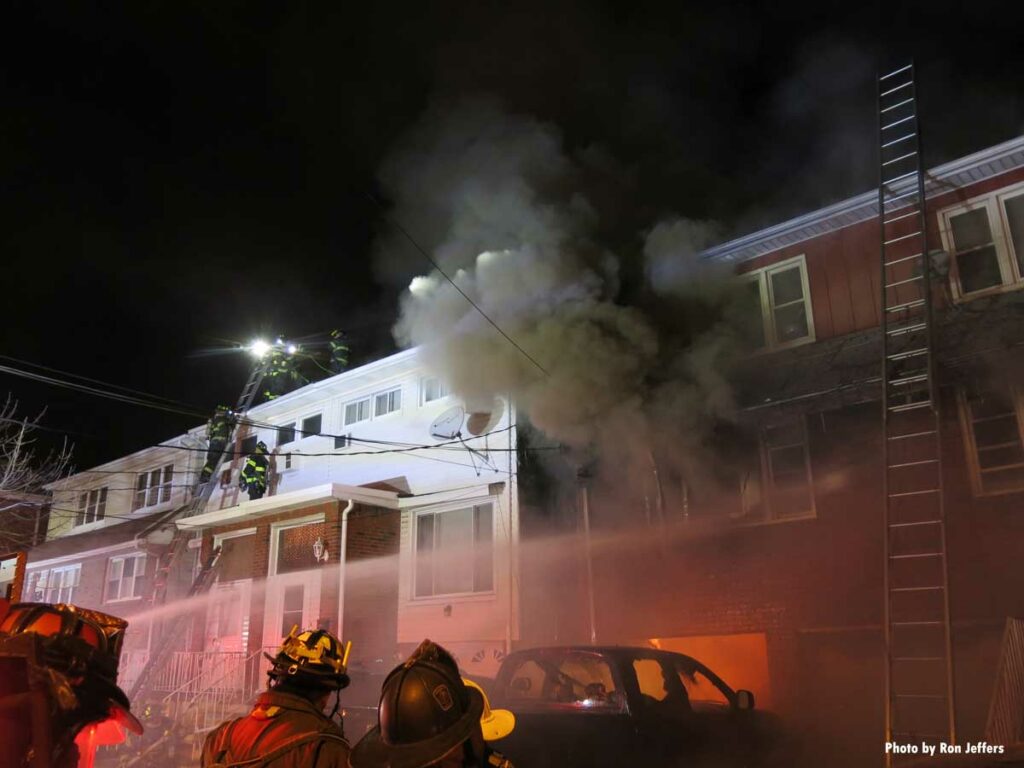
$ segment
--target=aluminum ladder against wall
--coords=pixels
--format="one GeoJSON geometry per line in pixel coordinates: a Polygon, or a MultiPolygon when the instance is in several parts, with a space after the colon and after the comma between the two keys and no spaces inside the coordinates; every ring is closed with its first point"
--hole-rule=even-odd
{"type": "MultiPolygon", "coordinates": [[[[160,520],[158,524],[163,525],[179,517],[189,517],[203,512],[219,480],[219,474],[226,455],[230,452],[234,454],[233,443],[238,418],[243,418],[254,402],[267,369],[267,362],[265,357],[254,366],[233,410],[234,418],[231,424],[225,445],[225,449],[218,458],[209,480],[203,484],[198,474],[190,490],[191,502],[172,516],[160,520]]],[[[130,698],[134,698],[145,689],[151,675],[166,661],[188,622],[180,621],[169,621],[158,638],[130,693],[130,698]]],[[[164,603],[171,571],[186,548],[192,533],[176,528],[167,549],[157,564],[151,601],[154,608],[164,603]]],[[[219,551],[215,551],[203,562],[187,593],[188,598],[208,591],[214,579],[219,551]]]]}
{"type": "Polygon", "coordinates": [[[884,567],[886,671],[886,743],[955,742],[954,695],[938,386],[935,379],[935,349],[930,258],[927,241],[926,202],[914,64],[878,75],[879,195],[883,367],[884,483],[885,508],[884,567]]]}

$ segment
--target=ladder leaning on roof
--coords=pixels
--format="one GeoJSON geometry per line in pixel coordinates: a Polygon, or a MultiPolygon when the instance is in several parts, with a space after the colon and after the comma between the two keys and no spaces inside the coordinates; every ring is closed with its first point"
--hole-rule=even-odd
{"type": "MultiPolygon", "coordinates": [[[[267,360],[265,356],[256,362],[234,408],[224,449],[218,458],[208,481],[203,484],[198,476],[190,491],[192,501],[187,505],[177,509],[159,519],[141,534],[145,535],[156,528],[181,517],[189,517],[203,512],[217,484],[221,466],[227,453],[233,450],[233,440],[238,419],[246,414],[253,404],[267,368],[267,360]]],[[[150,677],[169,657],[169,653],[180,636],[186,622],[171,621],[159,636],[128,697],[134,698],[145,689],[150,677]]],[[[169,545],[157,564],[151,600],[153,608],[163,604],[166,598],[168,580],[172,569],[187,546],[191,533],[175,528],[169,545]]],[[[187,594],[189,598],[206,592],[212,584],[219,555],[219,548],[209,555],[203,563],[187,594]]]]}
{"type": "Polygon", "coordinates": [[[954,696],[938,387],[935,378],[935,350],[930,259],[927,242],[926,205],[914,63],[878,77],[879,185],[878,198],[881,264],[881,305],[885,512],[884,549],[886,677],[886,742],[956,742],[954,696]]]}

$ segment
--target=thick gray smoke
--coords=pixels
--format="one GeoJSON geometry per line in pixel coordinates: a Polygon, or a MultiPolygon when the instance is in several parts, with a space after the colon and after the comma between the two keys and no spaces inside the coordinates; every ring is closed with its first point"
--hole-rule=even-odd
{"type": "MultiPolygon", "coordinates": [[[[579,448],[599,446],[603,454],[648,461],[650,448],[691,475],[697,450],[712,421],[732,418],[733,398],[722,374],[736,346],[735,335],[723,324],[669,312],[670,322],[661,317],[681,303],[719,304],[727,294],[719,277],[698,265],[697,254],[716,234],[712,224],[675,220],[656,225],[647,233],[635,233],[633,253],[613,253],[596,239],[608,211],[598,211],[586,193],[584,161],[566,154],[558,130],[525,116],[505,114],[494,102],[478,101],[429,112],[385,165],[381,178],[395,206],[395,217],[423,244],[452,279],[526,354],[500,335],[443,276],[435,272],[414,278],[403,296],[395,335],[402,346],[422,346],[428,362],[471,404],[510,394],[536,426],[552,438],[579,448]],[[622,294],[623,274],[635,272],[637,259],[644,259],[648,288],[627,301],[622,294]]],[[[391,239],[382,250],[391,253],[410,250],[391,239]]],[[[401,266],[385,258],[385,270],[401,266]]]]}

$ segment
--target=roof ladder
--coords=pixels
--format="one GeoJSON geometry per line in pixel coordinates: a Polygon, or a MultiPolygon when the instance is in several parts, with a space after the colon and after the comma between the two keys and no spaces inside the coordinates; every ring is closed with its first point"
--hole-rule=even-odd
{"type": "MultiPolygon", "coordinates": [[[[198,471],[189,493],[190,503],[171,514],[158,520],[157,525],[165,525],[180,517],[191,517],[204,511],[218,482],[220,470],[227,455],[236,453],[232,448],[238,419],[246,414],[253,404],[267,369],[266,356],[255,364],[241,392],[233,412],[234,418],[230,425],[224,450],[217,458],[209,480],[202,484],[198,471]]],[[[128,698],[133,699],[145,689],[153,673],[161,668],[170,657],[188,622],[174,619],[165,622],[163,629],[154,639],[148,658],[132,688],[128,698]]],[[[168,583],[172,570],[187,547],[191,532],[176,527],[166,550],[158,561],[150,601],[154,609],[166,601],[168,583]]],[[[215,579],[219,548],[206,556],[186,595],[190,597],[207,592],[215,579]]]]}
{"type": "MultiPolygon", "coordinates": [[[[954,693],[938,390],[936,384],[930,259],[928,254],[926,208],[914,63],[878,76],[878,101],[880,261],[884,458],[884,575],[886,670],[886,741],[903,740],[955,743],[954,693]]],[[[888,767],[900,758],[887,754],[888,767]]]]}

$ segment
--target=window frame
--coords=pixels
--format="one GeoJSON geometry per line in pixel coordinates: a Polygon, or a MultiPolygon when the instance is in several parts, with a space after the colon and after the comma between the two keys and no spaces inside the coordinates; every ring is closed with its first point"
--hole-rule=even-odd
{"type": "Polygon", "coordinates": [[[753,518],[741,483],[740,496],[741,512],[740,517],[745,524],[755,525],[778,524],[817,519],[817,510],[810,440],[806,414],[801,414],[791,421],[761,425],[758,429],[758,472],[760,501],[764,509],[763,515],[759,518],[753,518]],[[767,446],[767,430],[788,426],[793,423],[799,424],[802,438],[806,483],[810,508],[795,514],[779,514],[773,507],[772,499],[776,496],[774,474],[770,454],[771,450],[784,450],[799,445],[781,446],[767,446]]]}
{"type": "Polygon", "coordinates": [[[345,402],[342,406],[342,424],[343,428],[369,421],[372,419],[373,405],[373,395],[367,395],[367,396],[355,399],[345,402]],[[352,421],[348,421],[347,414],[347,409],[351,406],[360,404],[366,402],[366,417],[352,421]]]}
{"type": "Polygon", "coordinates": [[[132,512],[154,508],[172,500],[173,491],[174,464],[170,463],[144,472],[137,473],[135,490],[132,497],[132,512]],[[149,503],[149,496],[156,489],[156,502],[149,503]],[[160,474],[158,484],[154,485],[152,479],[154,474],[160,474]],[[140,504],[140,494],[143,498],[140,504]]]}
{"type": "Polygon", "coordinates": [[[323,412],[317,412],[301,418],[302,419],[296,421],[297,429],[296,433],[297,437],[297,441],[305,440],[311,438],[321,436],[323,429],[323,412]],[[306,422],[312,419],[319,419],[319,428],[315,431],[307,431],[305,428],[306,422]]]}
{"type": "Polygon", "coordinates": [[[73,526],[74,528],[91,525],[103,521],[105,517],[106,506],[108,499],[108,486],[85,490],[80,493],[73,526]]]}
{"type": "MultiPolygon", "coordinates": [[[[962,436],[969,472],[972,493],[974,497],[992,497],[1024,492],[1024,480],[1018,485],[1011,488],[992,490],[986,490],[983,481],[976,436],[974,432],[969,399],[965,387],[958,387],[957,392],[958,409],[962,436]]],[[[1016,416],[1018,435],[1022,446],[1024,446],[1024,387],[1009,385],[1011,397],[1013,401],[1013,412],[1016,416]]]]}
{"type": "MultiPolygon", "coordinates": [[[[816,340],[812,302],[805,254],[801,254],[743,273],[736,277],[743,282],[758,282],[759,289],[763,343],[755,349],[757,353],[773,352],[812,343],[816,340]],[[775,319],[776,307],[772,299],[771,276],[776,273],[788,271],[794,268],[798,268],[801,281],[802,299],[808,331],[807,336],[782,342],[778,341],[775,319]]],[[[796,301],[781,306],[796,305],[796,301]]]]}
{"type": "Polygon", "coordinates": [[[37,571],[28,578],[26,592],[31,602],[58,603],[56,602],[72,603],[74,598],[74,591],[80,587],[82,563],[72,563],[37,571]],[[38,584],[41,578],[45,578],[42,596],[37,596],[38,584]],[[64,573],[75,573],[70,586],[65,583],[64,573]],[[62,598],[60,592],[67,588],[71,589],[66,599],[62,598]],[[61,585],[54,587],[54,578],[59,575],[61,585]]]}
{"type": "Polygon", "coordinates": [[[274,428],[276,435],[275,444],[275,448],[290,444],[297,441],[297,432],[298,422],[294,420],[285,424],[275,426],[274,428]],[[282,439],[282,431],[287,432],[289,429],[291,433],[291,439],[286,441],[282,439]]]}
{"type": "MultiPolygon", "coordinates": [[[[496,516],[496,503],[488,497],[484,499],[462,501],[443,506],[414,510],[411,537],[411,586],[410,599],[414,602],[425,602],[454,599],[492,599],[498,592],[498,570],[496,516]],[[473,551],[474,563],[473,572],[474,588],[469,591],[455,592],[439,592],[435,591],[436,577],[436,567],[431,564],[431,590],[429,594],[418,594],[419,548],[418,550],[419,530],[422,518],[470,509],[475,511],[479,507],[490,507],[491,520],[490,549],[491,573],[489,589],[476,590],[476,563],[477,551],[475,533],[473,551]]],[[[436,526],[434,527],[431,552],[436,551],[436,526]]]]}
{"type": "Polygon", "coordinates": [[[950,258],[949,282],[954,301],[959,303],[1024,288],[1024,269],[1020,265],[1024,260],[1024,254],[1015,254],[1009,219],[1006,213],[1006,201],[1024,196],[1024,181],[976,196],[939,210],[937,214],[938,227],[943,248],[950,258]],[[1000,272],[1000,284],[972,292],[963,292],[961,285],[951,221],[955,217],[980,209],[985,209],[1000,272]]]}
{"type": "Polygon", "coordinates": [[[117,603],[143,599],[144,595],[135,593],[146,576],[147,556],[145,552],[115,556],[108,559],[103,591],[104,603],[117,603]],[[125,580],[123,571],[124,563],[129,560],[134,560],[133,571],[131,579],[132,585],[131,594],[127,596],[120,595],[125,580]],[[118,578],[118,597],[110,597],[110,584],[112,580],[111,575],[116,563],[122,567],[118,578]],[[140,574],[138,569],[140,565],[139,561],[141,561],[142,570],[140,574]]]}
{"type": "Polygon", "coordinates": [[[420,380],[420,405],[423,406],[443,401],[450,397],[451,392],[446,382],[438,376],[423,376],[420,380]],[[436,382],[440,393],[437,397],[427,399],[427,388],[429,382],[436,382]]]}
{"type": "Polygon", "coordinates": [[[400,384],[381,390],[377,391],[371,396],[372,402],[372,418],[375,419],[385,418],[394,414],[401,414],[404,406],[403,388],[400,384]],[[390,407],[391,395],[398,393],[398,403],[396,407],[380,414],[377,410],[378,398],[387,397],[390,407]]]}
{"type": "Polygon", "coordinates": [[[271,524],[268,569],[267,578],[282,575],[287,576],[302,571],[293,571],[286,574],[279,574],[277,568],[280,532],[286,529],[302,527],[306,525],[321,523],[325,523],[326,519],[325,514],[321,513],[271,524]]]}

